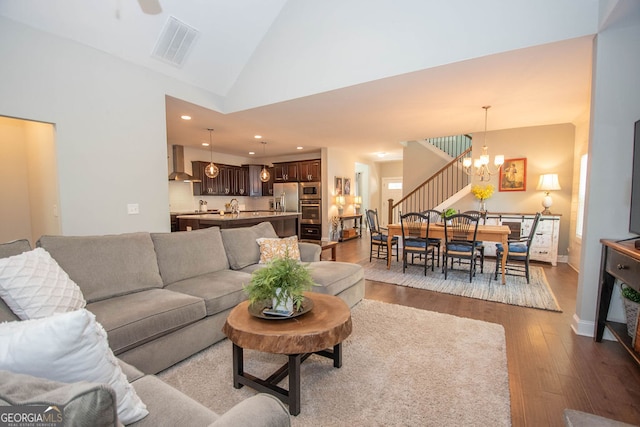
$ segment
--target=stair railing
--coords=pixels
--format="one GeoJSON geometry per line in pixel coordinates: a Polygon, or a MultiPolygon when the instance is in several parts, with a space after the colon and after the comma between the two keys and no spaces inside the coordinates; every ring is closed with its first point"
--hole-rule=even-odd
{"type": "Polygon", "coordinates": [[[466,173],[462,164],[463,159],[470,155],[472,148],[469,147],[441,169],[396,203],[390,198],[388,202],[388,223],[398,223],[400,212],[419,212],[436,207],[458,192],[470,183],[471,177],[466,173]]]}

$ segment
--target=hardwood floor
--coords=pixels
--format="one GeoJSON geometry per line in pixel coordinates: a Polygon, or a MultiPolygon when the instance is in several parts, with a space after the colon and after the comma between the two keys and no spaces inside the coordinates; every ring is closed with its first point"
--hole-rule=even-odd
{"type": "MultiPolygon", "coordinates": [[[[541,263],[551,287],[563,311],[559,313],[502,304],[371,281],[367,281],[365,298],[501,324],[505,328],[511,400],[512,426],[563,426],[562,411],[566,408],[575,409],[640,426],[640,369],[617,342],[605,341],[596,344],[592,338],[575,335],[570,327],[575,308],[575,299],[578,274],[564,263],[555,267],[541,263]]],[[[362,238],[340,243],[337,248],[337,261],[356,262],[369,257],[369,237],[365,232],[362,238]]]]}

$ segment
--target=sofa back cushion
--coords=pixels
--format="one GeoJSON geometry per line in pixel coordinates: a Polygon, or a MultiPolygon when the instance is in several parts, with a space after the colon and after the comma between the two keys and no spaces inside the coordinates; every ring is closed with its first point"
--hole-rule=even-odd
{"type": "Polygon", "coordinates": [[[263,222],[250,227],[226,229],[221,230],[222,238],[230,267],[235,270],[241,269],[253,264],[257,264],[260,259],[260,248],[256,240],[259,238],[279,238],[270,222],[263,222]]]}
{"type": "Polygon", "coordinates": [[[29,241],[25,239],[22,239],[0,244],[0,258],[9,258],[7,257],[18,255],[24,252],[30,251],[31,247],[29,241]]]}
{"type": "Polygon", "coordinates": [[[161,288],[163,284],[160,275],[154,247],[149,233],[140,232],[115,235],[91,236],[42,236],[36,244],[50,253],[60,266],[81,289],[87,302],[93,302],[115,296],[152,288],[161,288]]]}
{"type": "Polygon", "coordinates": [[[229,268],[219,227],[213,227],[199,230],[168,233],[152,233],[151,237],[155,248],[160,274],[165,285],[193,277],[229,268]]]}

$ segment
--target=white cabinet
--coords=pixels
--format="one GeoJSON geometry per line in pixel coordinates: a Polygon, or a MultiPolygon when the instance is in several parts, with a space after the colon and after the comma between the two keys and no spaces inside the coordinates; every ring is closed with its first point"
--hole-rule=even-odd
{"type": "MultiPolygon", "coordinates": [[[[530,259],[538,261],[548,262],[555,266],[557,265],[560,216],[554,215],[543,215],[540,219],[532,244],[530,255],[530,259]]],[[[486,218],[486,225],[508,225],[512,231],[510,238],[518,238],[521,236],[529,236],[535,214],[503,214],[499,213],[493,214],[489,213],[486,218]]],[[[485,255],[495,256],[495,242],[485,242],[485,255]]]]}

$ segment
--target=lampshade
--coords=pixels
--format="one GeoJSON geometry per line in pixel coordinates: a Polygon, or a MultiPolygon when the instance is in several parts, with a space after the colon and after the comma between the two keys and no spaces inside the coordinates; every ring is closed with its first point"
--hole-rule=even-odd
{"type": "Polygon", "coordinates": [[[539,181],[538,183],[537,190],[546,191],[553,191],[561,189],[558,179],[558,174],[544,174],[540,175],[539,181]]]}
{"type": "Polygon", "coordinates": [[[353,203],[356,204],[361,204],[362,202],[362,197],[360,196],[354,196],[353,203]]]}
{"type": "Polygon", "coordinates": [[[551,196],[549,194],[550,191],[561,190],[558,179],[558,174],[541,174],[539,180],[537,190],[545,191],[545,196],[542,201],[544,209],[541,213],[547,215],[551,214],[550,209],[553,203],[551,196]]]}
{"type": "Polygon", "coordinates": [[[336,199],[336,204],[340,205],[344,205],[345,203],[345,197],[343,196],[337,196],[336,199]]]}

